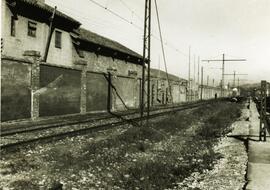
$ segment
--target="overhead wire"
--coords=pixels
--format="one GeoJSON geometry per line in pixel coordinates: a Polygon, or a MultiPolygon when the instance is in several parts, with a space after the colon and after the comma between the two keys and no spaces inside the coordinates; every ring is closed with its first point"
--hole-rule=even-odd
{"type": "MultiPolygon", "coordinates": [[[[94,0],[90,0],[91,2],[104,9],[107,11],[108,11],[115,16],[132,25],[138,29],[142,31],[143,31],[143,28],[135,24],[131,21],[130,21],[119,14],[115,12],[111,9],[106,7],[99,3],[94,0]]],[[[172,49],[173,49],[177,52],[187,57],[188,55],[182,51],[178,50],[180,49],[175,48],[171,45],[167,44],[169,43],[167,41],[165,44],[172,49]]],[[[161,39],[158,37],[157,37],[153,34],[151,34],[152,37],[160,41],[161,39]]],[[[130,8],[128,8],[130,11],[135,13],[135,11],[134,11],[130,8]]],[[[122,0],[120,1],[124,2],[122,0]]]]}
{"type": "Polygon", "coordinates": [[[230,55],[231,54],[226,54],[227,57],[230,57],[236,59],[243,59],[238,56],[230,55]]]}
{"type": "MultiPolygon", "coordinates": [[[[108,8],[108,3],[107,1],[106,6],[103,5],[94,0],[88,0],[90,1],[94,4],[103,9],[106,11],[110,12],[113,15],[117,17],[123,21],[131,25],[137,29],[141,31],[144,29],[133,22],[124,17],[112,10],[113,9],[108,8]]],[[[77,12],[73,9],[68,8],[67,6],[61,5],[62,6],[71,11],[72,11],[72,14],[77,15],[77,17],[82,19],[89,24],[94,24],[103,27],[108,27],[102,23],[98,23],[97,21],[92,21],[96,23],[90,23],[89,18],[85,17],[87,15],[81,16],[81,14],[73,13],[75,12],[77,12]]],[[[163,43],[168,47],[178,53],[187,58],[188,56],[187,54],[177,48],[175,48],[172,44],[168,42],[163,40],[163,43]]],[[[141,20],[141,17],[122,0],[118,0],[132,13],[134,13],[138,19],[140,18],[141,20]]],[[[151,33],[151,36],[158,41],[161,41],[160,37],[155,36],[155,34],[151,33]]],[[[46,0],[52,3],[55,3],[51,0],[46,0]]],[[[67,10],[66,12],[68,12],[67,10]]],[[[70,14],[69,12],[68,14],[70,14]]]]}
{"type": "Polygon", "coordinates": [[[90,1],[101,8],[105,9],[106,10],[115,16],[132,25],[138,29],[141,30],[143,30],[143,28],[135,24],[119,14],[110,9],[111,8],[106,7],[103,5],[99,3],[94,0],[88,0],[90,1]]]}
{"type": "Polygon", "coordinates": [[[163,40],[161,28],[159,13],[158,8],[157,2],[158,1],[154,0],[155,4],[156,16],[157,16],[158,26],[160,39],[162,51],[162,53],[165,69],[167,79],[169,88],[170,95],[171,97],[172,103],[173,105],[173,100],[171,88],[172,88],[171,85],[169,78],[169,76],[167,68],[167,63],[166,58],[164,45],[163,40]]]}
{"type": "Polygon", "coordinates": [[[140,16],[131,8],[122,0],[118,0],[132,13],[132,14],[136,16],[134,17],[138,17],[136,18],[142,22],[143,20],[144,19],[140,16]]]}
{"type": "MultiPolygon", "coordinates": [[[[81,19],[79,20],[84,20],[84,22],[89,24],[94,25],[101,27],[107,28],[108,26],[112,27],[113,26],[111,22],[109,23],[110,22],[105,23],[105,20],[101,22],[100,22],[95,19],[89,18],[91,17],[86,17],[86,15],[81,13],[79,14],[76,9],[71,9],[73,8],[68,7],[63,4],[59,3],[62,5],[60,6],[65,8],[61,10],[61,11],[66,14],[69,15],[71,14],[77,16],[75,17],[81,19]],[[91,19],[91,23],[90,21],[91,19]]],[[[54,3],[52,0],[46,0],[49,2],[54,3]]]]}
{"type": "MultiPolygon", "coordinates": [[[[105,29],[110,28],[110,30],[114,30],[115,32],[119,32],[119,24],[110,22],[106,22],[106,20],[102,20],[102,22],[101,22],[94,18],[88,17],[90,16],[82,13],[78,14],[76,9],[73,9],[67,6],[64,5],[66,4],[58,3],[60,4],[62,8],[61,11],[66,14],[69,15],[73,15],[78,19],[83,21],[83,24],[88,24],[88,26],[92,26],[92,25],[96,28],[94,29],[98,28],[102,30],[105,29]]],[[[123,33],[123,35],[118,35],[117,37],[122,40],[121,41],[125,42],[129,41],[130,37],[127,33],[123,33]]],[[[142,37],[141,33],[139,32],[134,32],[133,35],[136,35],[136,39],[141,39],[142,37]]],[[[54,4],[54,1],[50,0],[45,0],[53,4],[54,4]]],[[[106,31],[108,30],[103,30],[106,31]]],[[[137,30],[140,31],[142,30],[137,30]]],[[[139,51],[138,49],[137,51],[139,51]]],[[[94,31],[95,33],[95,30],[94,31]]]]}
{"type": "MultiPolygon", "coordinates": [[[[111,27],[111,22],[107,22],[106,24],[103,23],[107,21],[105,20],[104,20],[101,22],[100,22],[97,20],[90,17],[88,17],[90,16],[85,14],[79,13],[81,14],[77,13],[78,11],[78,10],[70,8],[71,7],[65,6],[65,4],[60,3],[62,8],[63,7],[66,9],[64,10],[60,10],[62,11],[66,14],[71,14],[76,15],[76,17],[81,19],[84,20],[90,24],[93,24],[92,22],[94,22],[94,24],[101,25],[101,26],[108,27],[110,25],[111,27]],[[91,23],[88,21],[91,20],[91,22],[91,23]],[[70,11],[67,11],[68,10],[70,11]]],[[[49,2],[54,3],[54,1],[50,0],[46,0],[49,2]]]]}

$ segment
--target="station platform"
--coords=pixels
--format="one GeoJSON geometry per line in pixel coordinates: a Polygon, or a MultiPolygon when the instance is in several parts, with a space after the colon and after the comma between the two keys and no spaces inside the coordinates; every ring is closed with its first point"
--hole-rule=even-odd
{"type": "Polygon", "coordinates": [[[249,128],[248,153],[248,161],[247,178],[248,182],[246,188],[248,190],[270,190],[270,140],[269,133],[267,133],[267,135],[266,142],[260,141],[259,140],[259,124],[260,126],[259,114],[257,110],[256,106],[254,102],[250,102],[250,111],[249,118],[250,124],[249,128]]]}

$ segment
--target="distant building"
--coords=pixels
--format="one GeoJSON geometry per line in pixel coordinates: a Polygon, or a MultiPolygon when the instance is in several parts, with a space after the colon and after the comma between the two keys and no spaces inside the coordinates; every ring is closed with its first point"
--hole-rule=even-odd
{"type": "Polygon", "coordinates": [[[151,105],[158,105],[176,103],[186,102],[187,98],[186,96],[187,90],[187,80],[184,79],[171,74],[168,74],[168,79],[166,72],[156,69],[151,69],[151,82],[152,80],[151,87],[151,105]],[[171,89],[170,91],[168,80],[169,78],[171,89]]]}

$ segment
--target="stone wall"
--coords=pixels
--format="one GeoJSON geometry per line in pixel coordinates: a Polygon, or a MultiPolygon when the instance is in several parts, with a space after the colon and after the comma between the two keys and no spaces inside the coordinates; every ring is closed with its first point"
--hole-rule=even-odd
{"type": "Polygon", "coordinates": [[[27,62],[23,62],[10,60],[6,59],[2,59],[1,68],[1,121],[30,118],[31,116],[31,64],[27,62]]]}
{"type": "Polygon", "coordinates": [[[107,107],[108,89],[108,83],[104,75],[99,73],[95,73],[87,72],[86,85],[87,92],[86,97],[86,110],[87,112],[94,111],[106,111],[107,107]]]}
{"type": "MultiPolygon", "coordinates": [[[[49,63],[40,62],[40,56],[38,52],[34,51],[27,51],[24,55],[24,59],[2,56],[2,74],[1,78],[2,102],[2,121],[22,119],[30,118],[35,119],[46,116],[53,116],[69,114],[76,114],[90,112],[102,112],[107,111],[108,95],[108,82],[105,77],[108,72],[94,72],[89,70],[87,65],[75,65],[72,67],[65,66],[65,67],[49,63]]],[[[115,87],[118,93],[128,107],[133,108],[138,108],[140,101],[140,83],[137,77],[118,75],[112,71],[112,83],[115,87]]],[[[117,111],[124,109],[124,105],[116,95],[116,92],[112,89],[111,94],[112,99],[110,109],[117,111]]],[[[129,73],[123,69],[128,70],[130,64],[125,62],[125,65],[114,65],[119,67],[124,74],[129,73]]],[[[107,68],[105,65],[99,68],[107,68]]],[[[121,61],[117,64],[123,64],[121,61]]],[[[108,66],[108,63],[103,64],[108,66]]]]}
{"type": "Polygon", "coordinates": [[[40,65],[40,88],[43,89],[40,95],[40,99],[39,104],[40,104],[39,109],[40,116],[47,116],[62,115],[69,114],[80,113],[81,84],[81,71],[79,70],[69,69],[52,66],[44,65],[40,65]]]}
{"type": "Polygon", "coordinates": [[[114,89],[112,95],[113,110],[124,110],[126,109],[125,106],[129,109],[139,108],[140,92],[140,85],[139,81],[135,78],[119,77],[113,77],[112,79],[112,83],[115,87],[116,91],[114,89]],[[124,101],[125,105],[123,103],[124,101]],[[118,92],[118,96],[117,94],[118,92]],[[122,102],[121,100],[122,98],[122,102]]]}
{"type": "Polygon", "coordinates": [[[112,58],[114,57],[109,57],[101,55],[98,54],[98,53],[86,51],[82,51],[84,56],[83,58],[80,57],[74,47],[72,49],[73,60],[76,65],[85,64],[86,68],[87,71],[96,72],[106,73],[111,72],[115,74],[116,75],[127,76],[135,78],[141,78],[141,69],[142,71],[141,65],[132,63],[123,60],[117,59],[112,58]]]}
{"type": "Polygon", "coordinates": [[[150,90],[151,88],[151,105],[160,105],[171,104],[172,102],[178,104],[186,101],[186,86],[180,82],[178,81],[170,81],[172,97],[173,100],[171,102],[170,93],[168,82],[166,79],[160,78],[156,77],[158,78],[153,78],[151,81],[150,90]]]}
{"type": "MultiPolygon", "coordinates": [[[[35,119],[46,116],[53,116],[69,114],[76,114],[90,112],[103,112],[107,111],[108,105],[108,82],[105,76],[108,76],[108,72],[112,73],[111,82],[114,86],[111,90],[111,100],[109,108],[114,111],[126,110],[124,104],[130,109],[139,108],[141,97],[140,92],[141,84],[140,79],[136,76],[129,76],[128,70],[133,67],[139,69],[138,65],[116,61],[112,59],[94,55],[92,62],[87,62],[87,65],[75,65],[72,67],[65,67],[48,63],[40,62],[40,56],[38,52],[33,51],[29,51],[24,53],[26,59],[17,59],[9,57],[2,57],[1,91],[2,89],[1,100],[2,107],[1,114],[1,120],[4,121],[30,118],[35,119]],[[114,64],[116,69],[107,67],[114,64]],[[96,70],[100,69],[99,72],[95,71],[90,71],[91,68],[96,70]],[[118,75],[119,71],[126,75],[118,75]],[[91,64],[95,64],[94,68],[91,64]],[[98,59],[103,61],[97,61],[98,59]]],[[[156,78],[152,78],[150,86],[151,92],[150,100],[152,106],[171,104],[170,94],[168,82],[164,79],[156,78]]],[[[178,81],[171,81],[172,89],[173,103],[181,103],[187,101],[186,86],[178,81]]],[[[218,98],[221,97],[219,88],[203,87],[203,100],[214,98],[216,92],[218,98]]],[[[147,94],[145,92],[145,102],[147,98],[147,94]]],[[[229,91],[224,91],[225,95],[229,91]]],[[[147,82],[144,87],[147,88],[147,82]]]]}

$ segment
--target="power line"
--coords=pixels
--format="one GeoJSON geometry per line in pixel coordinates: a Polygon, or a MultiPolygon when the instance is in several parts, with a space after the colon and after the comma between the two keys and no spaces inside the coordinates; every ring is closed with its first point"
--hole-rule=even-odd
{"type": "MultiPolygon", "coordinates": [[[[131,21],[130,21],[117,13],[110,9],[97,2],[94,0],[90,0],[91,2],[104,9],[107,11],[108,11],[115,16],[132,25],[138,29],[144,31],[142,30],[144,29],[139,26],[135,24],[131,21]]],[[[187,57],[187,54],[184,53],[178,49],[173,47],[172,45],[168,45],[167,41],[166,44],[164,44],[171,48],[183,55],[187,57]]],[[[159,40],[160,42],[161,40],[161,39],[157,37],[153,34],[151,34],[152,36],[153,37],[159,40]]],[[[131,9],[133,13],[134,11],[134,13],[136,12],[131,9]]]]}
{"type": "Polygon", "coordinates": [[[122,0],[118,0],[133,14],[131,15],[135,15],[137,18],[138,19],[141,21],[144,19],[141,17],[132,9],[122,0]]]}
{"type": "MultiPolygon", "coordinates": [[[[82,13],[78,14],[78,10],[74,9],[71,8],[61,3],[57,3],[61,6],[59,7],[65,8],[60,11],[68,15],[75,15],[75,19],[76,18],[83,21],[83,24],[89,24],[87,25],[92,26],[102,29],[100,30],[109,31],[104,29],[107,29],[109,26],[111,31],[112,30],[119,32],[119,29],[120,25],[116,23],[109,22],[103,19],[101,23],[98,19],[93,18],[88,15],[82,13]]],[[[118,35],[118,39],[119,38],[126,42],[130,39],[130,36],[127,35],[127,33],[123,33],[122,35],[118,35]]],[[[142,39],[142,35],[140,32],[142,30],[137,30],[138,32],[134,32],[133,35],[136,35],[136,38],[142,39]]],[[[51,0],[45,0],[53,4],[55,3],[51,0]]],[[[95,29],[94,32],[96,32],[95,29]]]]}
{"type": "MultiPolygon", "coordinates": [[[[94,0],[89,0],[93,3],[99,7],[109,12],[113,15],[119,18],[123,21],[133,26],[137,29],[141,31],[144,29],[133,22],[122,16],[106,6],[103,5],[94,0]]],[[[61,5],[62,6],[71,11],[72,11],[72,14],[77,15],[77,17],[83,20],[89,24],[94,24],[99,25],[103,27],[108,27],[102,23],[99,23],[95,21],[92,21],[97,23],[91,23],[89,22],[89,18],[85,17],[87,15],[81,16],[83,15],[75,13],[73,12],[77,12],[77,10],[68,8],[67,6],[61,5]]],[[[176,48],[170,43],[166,41],[163,41],[164,44],[171,49],[187,58],[188,56],[187,54],[177,48],[176,48]]],[[[125,3],[124,4],[123,0],[118,0],[121,1],[124,6],[132,13],[138,17],[140,16],[125,3]]],[[[152,32],[151,35],[155,40],[161,41],[161,39],[153,34],[152,32]]],[[[52,3],[55,3],[51,0],[46,0],[52,3]]],[[[65,12],[64,10],[63,12],[65,12]]]]}
{"type": "Polygon", "coordinates": [[[115,16],[132,25],[137,28],[141,30],[143,30],[143,28],[137,25],[125,18],[119,14],[108,8],[99,3],[94,0],[88,0],[90,1],[101,8],[102,8],[109,12],[115,16]]]}
{"type": "Polygon", "coordinates": [[[162,51],[164,64],[166,73],[167,80],[168,82],[169,90],[171,98],[172,103],[173,105],[173,99],[171,85],[169,78],[167,67],[166,57],[165,54],[165,50],[163,42],[161,27],[160,21],[158,7],[157,2],[158,1],[154,0],[155,4],[157,18],[159,31],[159,35],[161,40],[160,39],[162,51]]]}
{"type": "MultiPolygon", "coordinates": [[[[108,28],[109,26],[111,30],[111,27],[114,27],[111,22],[106,22],[106,20],[104,20],[101,22],[100,22],[96,19],[94,19],[85,14],[79,13],[81,14],[77,13],[78,11],[78,10],[70,8],[71,7],[68,7],[61,3],[58,3],[62,5],[60,6],[65,8],[65,10],[62,9],[61,11],[66,14],[68,15],[72,14],[77,16],[75,17],[81,19],[79,20],[84,20],[84,22],[89,24],[94,25],[101,27],[108,28]],[[91,23],[90,21],[91,19],[91,23]]],[[[52,3],[52,4],[55,3],[51,0],[45,0],[52,3]]],[[[116,31],[116,28],[115,29],[116,31]]]]}

